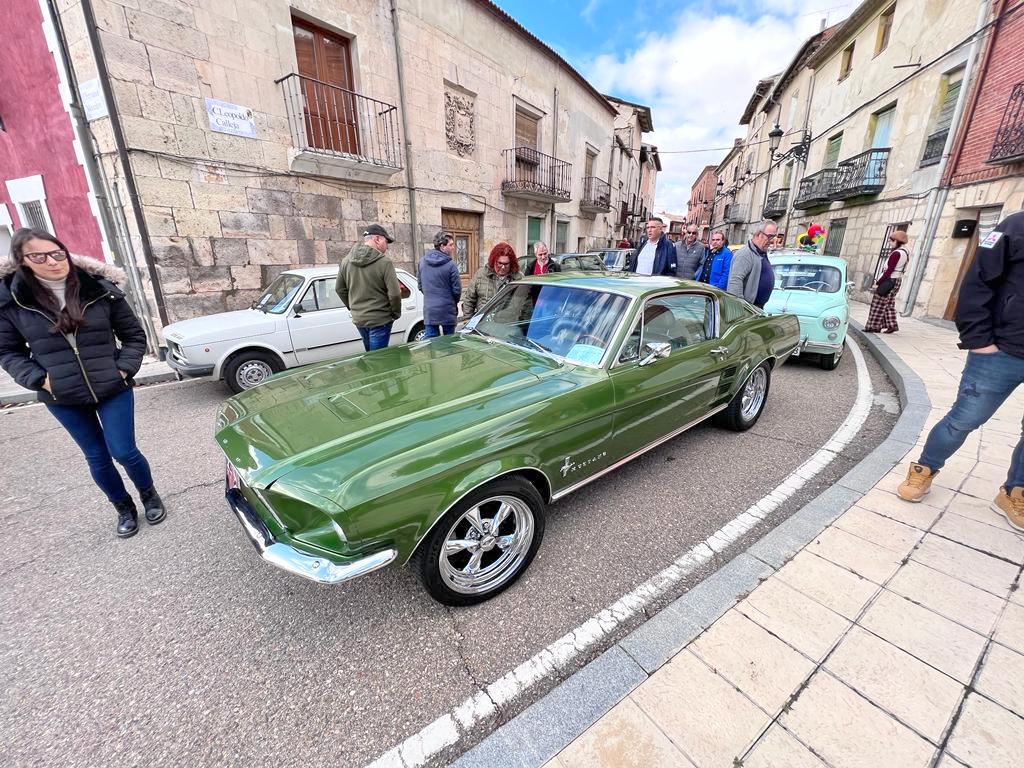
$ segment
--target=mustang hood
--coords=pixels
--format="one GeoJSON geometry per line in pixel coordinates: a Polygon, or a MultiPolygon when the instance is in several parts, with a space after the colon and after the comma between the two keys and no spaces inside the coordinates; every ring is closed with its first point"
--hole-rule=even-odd
{"type": "MultiPolygon", "coordinates": [[[[492,345],[476,337],[449,336],[418,344],[398,346],[297,370],[227,400],[217,419],[217,438],[221,448],[250,484],[267,485],[294,468],[316,465],[359,447],[359,462],[353,470],[393,454],[506,414],[551,394],[541,391],[540,380],[560,370],[557,363],[502,345],[492,345]]],[[[345,473],[333,481],[339,485],[345,473]]]]}
{"type": "Polygon", "coordinates": [[[245,309],[184,320],[167,326],[164,331],[165,336],[181,346],[216,343],[220,341],[231,340],[270,333],[274,331],[279,316],[271,315],[252,309],[245,309]]]}
{"type": "Polygon", "coordinates": [[[838,311],[841,307],[844,298],[841,293],[833,294],[825,294],[802,290],[775,290],[765,308],[765,312],[771,314],[787,313],[805,316],[817,317],[824,311],[833,307],[838,311]],[[832,296],[836,297],[833,302],[832,296]]]}

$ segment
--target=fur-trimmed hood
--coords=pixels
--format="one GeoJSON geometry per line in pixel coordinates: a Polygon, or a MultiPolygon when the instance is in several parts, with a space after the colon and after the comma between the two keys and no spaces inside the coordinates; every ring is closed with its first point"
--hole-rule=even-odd
{"type": "MultiPolygon", "coordinates": [[[[126,278],[125,271],[113,264],[89,257],[71,254],[72,264],[82,269],[93,276],[105,278],[114,283],[119,284],[124,282],[126,278]]],[[[13,258],[9,257],[0,261],[0,281],[17,271],[18,267],[13,258]]]]}

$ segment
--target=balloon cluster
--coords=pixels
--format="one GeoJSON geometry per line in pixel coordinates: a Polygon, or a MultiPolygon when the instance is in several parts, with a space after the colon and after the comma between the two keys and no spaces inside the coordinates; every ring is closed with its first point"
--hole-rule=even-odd
{"type": "Polygon", "coordinates": [[[801,249],[811,251],[816,251],[825,238],[825,229],[820,225],[811,222],[806,231],[797,237],[797,243],[801,249]]]}

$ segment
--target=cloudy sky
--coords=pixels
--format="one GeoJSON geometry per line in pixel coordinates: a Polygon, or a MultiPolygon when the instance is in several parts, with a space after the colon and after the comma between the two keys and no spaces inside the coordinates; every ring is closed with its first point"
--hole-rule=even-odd
{"type": "Polygon", "coordinates": [[[731,146],[733,139],[746,133],[738,122],[757,80],[785,69],[804,40],[819,29],[823,18],[831,25],[845,18],[858,3],[835,0],[641,0],[631,4],[615,0],[496,0],[498,5],[563,56],[602,92],[651,106],[655,131],[644,138],[660,148],[663,170],[658,179],[655,209],[684,214],[691,187],[703,166],[717,164],[726,152],[719,148],[731,146]]]}

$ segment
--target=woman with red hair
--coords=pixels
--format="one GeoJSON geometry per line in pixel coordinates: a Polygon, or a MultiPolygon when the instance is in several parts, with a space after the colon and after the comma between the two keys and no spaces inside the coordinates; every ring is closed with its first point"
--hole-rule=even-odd
{"type": "Polygon", "coordinates": [[[478,270],[462,294],[463,315],[470,318],[506,285],[511,282],[522,278],[517,257],[512,247],[507,242],[499,242],[491,250],[486,264],[478,270]]]}

